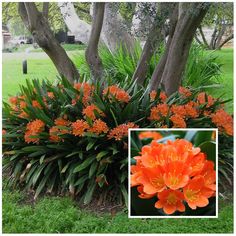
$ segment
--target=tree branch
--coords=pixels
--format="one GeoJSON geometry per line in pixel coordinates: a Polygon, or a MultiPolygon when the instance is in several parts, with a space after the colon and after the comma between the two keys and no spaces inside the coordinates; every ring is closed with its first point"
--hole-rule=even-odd
{"type": "Polygon", "coordinates": [[[234,38],[234,34],[232,34],[226,38],[218,47],[217,49],[219,49],[223,46],[229,41],[234,38]]]}

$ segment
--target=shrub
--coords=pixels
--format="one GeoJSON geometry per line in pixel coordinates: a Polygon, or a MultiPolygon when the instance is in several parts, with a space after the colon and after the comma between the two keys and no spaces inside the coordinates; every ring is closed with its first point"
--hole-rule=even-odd
{"type": "Polygon", "coordinates": [[[28,189],[35,189],[35,199],[42,191],[63,193],[69,192],[73,195],[79,195],[84,203],[88,203],[92,198],[94,192],[98,186],[103,190],[114,193],[115,197],[121,199],[122,195],[127,199],[127,136],[129,128],[138,127],[214,127],[218,126],[221,132],[232,136],[232,117],[225,112],[222,107],[224,102],[219,99],[215,99],[196,89],[191,90],[184,88],[167,98],[163,91],[150,92],[133,83],[126,83],[114,85],[101,81],[97,84],[92,84],[84,80],[72,85],[65,79],[62,79],[53,84],[47,81],[39,82],[38,80],[28,81],[26,87],[21,85],[21,92],[17,96],[9,98],[10,104],[4,102],[3,117],[3,166],[9,171],[11,184],[23,184],[28,189]]]}
{"type": "MultiPolygon", "coordinates": [[[[187,86],[191,86],[196,88],[202,86],[210,85],[214,84],[220,80],[221,70],[221,64],[218,63],[218,59],[213,52],[210,53],[205,51],[202,47],[193,44],[190,51],[186,68],[183,77],[182,85],[187,86]]],[[[112,53],[108,48],[104,46],[99,49],[99,54],[102,60],[104,69],[107,76],[111,78],[116,80],[116,82],[120,82],[124,80],[124,78],[131,79],[135,71],[138,62],[141,55],[142,51],[140,44],[136,43],[135,50],[132,54],[127,53],[123,47],[119,47],[116,52],[112,53]]],[[[86,62],[84,54],[74,55],[74,61],[76,65],[79,69],[81,74],[89,78],[91,74],[90,70],[86,62]]],[[[156,66],[165,48],[161,46],[155,53],[150,62],[147,74],[147,81],[151,77],[156,66]]]]}

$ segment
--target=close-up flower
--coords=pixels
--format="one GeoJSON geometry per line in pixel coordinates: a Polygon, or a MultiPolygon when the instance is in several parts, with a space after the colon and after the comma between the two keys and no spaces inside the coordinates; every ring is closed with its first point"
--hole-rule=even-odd
{"type": "MultiPolygon", "coordinates": [[[[133,160],[137,163],[130,166],[131,175],[130,176],[130,181],[131,187],[137,189],[137,197],[141,199],[157,199],[154,207],[163,211],[165,214],[170,215],[177,212],[184,213],[188,211],[194,210],[205,207],[209,205],[209,199],[215,197],[216,189],[216,172],[214,169],[214,162],[207,159],[207,154],[201,151],[201,147],[194,146],[194,144],[188,140],[184,139],[180,139],[161,141],[165,139],[154,139],[148,144],[143,145],[140,150],[138,155],[134,156],[133,160]]],[[[140,131],[138,137],[142,141],[142,136],[146,137],[146,135],[150,136],[158,133],[161,136],[165,138],[166,134],[162,132],[150,131],[140,131]]]]}

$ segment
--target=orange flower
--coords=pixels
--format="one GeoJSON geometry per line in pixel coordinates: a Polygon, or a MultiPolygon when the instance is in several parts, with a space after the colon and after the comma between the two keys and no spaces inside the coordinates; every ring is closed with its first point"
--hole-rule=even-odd
{"type": "Polygon", "coordinates": [[[89,129],[89,126],[86,121],[82,120],[77,120],[77,121],[72,123],[72,133],[76,136],[83,136],[84,132],[88,129],[89,129]]]}
{"type": "Polygon", "coordinates": [[[170,119],[173,123],[173,127],[180,128],[186,128],[186,124],[183,118],[179,115],[172,115],[170,118],[170,119]]]}
{"type": "Polygon", "coordinates": [[[205,92],[202,92],[198,94],[197,99],[197,100],[200,105],[205,104],[207,103],[206,107],[208,108],[214,104],[215,100],[212,96],[208,95],[207,96],[205,92]]]}
{"type": "Polygon", "coordinates": [[[219,109],[221,110],[217,110],[214,114],[211,115],[212,122],[220,129],[224,131],[229,135],[233,135],[233,119],[231,115],[230,115],[222,109],[219,109]]]}
{"type": "Polygon", "coordinates": [[[176,211],[184,212],[185,211],[185,207],[182,201],[184,200],[183,193],[177,190],[175,190],[167,189],[162,192],[158,193],[158,199],[160,199],[156,202],[155,207],[159,209],[163,207],[163,211],[167,214],[172,214],[176,211]]]}
{"type": "Polygon", "coordinates": [[[159,120],[163,117],[166,117],[168,113],[169,109],[168,105],[166,104],[160,104],[156,106],[151,108],[150,120],[159,120]]]}
{"type": "Polygon", "coordinates": [[[189,102],[188,103],[184,105],[184,107],[186,114],[185,113],[186,117],[194,118],[198,117],[198,112],[196,108],[196,103],[195,103],[191,101],[189,102]]]}
{"type": "MultiPolygon", "coordinates": [[[[85,106],[87,106],[89,102],[90,101],[93,94],[94,88],[94,86],[89,84],[89,83],[84,82],[82,83],[76,83],[74,84],[74,88],[80,92],[82,92],[83,96],[82,101],[85,106]]],[[[74,102],[73,100],[72,104],[74,102]]]]}
{"type": "Polygon", "coordinates": [[[58,118],[54,121],[54,122],[56,126],[68,126],[72,123],[71,122],[60,117],[58,118]]]}
{"type": "Polygon", "coordinates": [[[6,142],[6,140],[3,136],[7,134],[7,131],[4,129],[2,129],[2,142],[6,142]]]}
{"type": "Polygon", "coordinates": [[[180,85],[178,92],[179,90],[179,93],[185,97],[188,97],[192,95],[191,91],[188,89],[184,87],[182,87],[180,85]]]}
{"type": "Polygon", "coordinates": [[[92,104],[83,109],[83,112],[82,112],[85,116],[86,117],[90,118],[90,119],[94,120],[96,119],[95,110],[97,114],[101,116],[105,116],[105,115],[96,105],[92,104]]]}
{"type": "Polygon", "coordinates": [[[39,138],[33,136],[37,136],[44,130],[45,124],[44,122],[38,119],[37,119],[33,121],[28,123],[26,127],[26,132],[24,138],[25,138],[25,142],[30,143],[30,142],[37,143],[39,142],[39,138]]]}
{"type": "Polygon", "coordinates": [[[184,106],[180,105],[172,105],[171,108],[171,112],[175,115],[176,115],[180,116],[184,118],[186,114],[186,111],[184,106]]]}
{"type": "Polygon", "coordinates": [[[197,176],[195,177],[189,181],[188,185],[183,188],[183,191],[185,199],[191,209],[195,209],[198,207],[204,207],[208,205],[209,203],[208,198],[212,196],[212,191],[205,187],[205,183],[204,178],[203,176],[197,176]]]}
{"type": "Polygon", "coordinates": [[[118,141],[120,140],[124,137],[128,135],[128,129],[131,128],[137,128],[138,126],[131,122],[126,123],[128,124],[122,124],[111,130],[110,131],[107,137],[110,139],[112,138],[116,138],[114,139],[118,141]]]}
{"type": "Polygon", "coordinates": [[[109,130],[108,125],[107,127],[106,123],[99,119],[98,119],[94,121],[93,125],[89,130],[89,131],[98,135],[102,133],[107,133],[109,130]]]}
{"type": "Polygon", "coordinates": [[[42,109],[42,106],[37,102],[39,101],[33,100],[32,102],[32,106],[37,108],[42,109]]]}
{"type": "Polygon", "coordinates": [[[186,201],[191,208],[202,207],[208,205],[208,198],[215,196],[216,184],[216,174],[214,170],[214,162],[206,160],[206,156],[198,147],[194,147],[191,142],[183,139],[178,139],[174,141],[169,140],[165,143],[159,143],[153,140],[150,144],[142,147],[140,155],[135,157],[136,165],[131,165],[131,187],[137,186],[140,198],[151,198],[157,193],[158,200],[155,205],[156,208],[162,208],[166,214],[173,214],[176,210],[185,211],[183,201],[186,201]]]}
{"type": "Polygon", "coordinates": [[[147,131],[145,132],[141,132],[139,135],[139,139],[150,138],[154,139],[155,140],[161,139],[162,137],[162,135],[158,132],[151,131],[147,131]]]}
{"type": "Polygon", "coordinates": [[[149,199],[155,196],[157,194],[148,194],[143,191],[143,186],[141,185],[137,187],[137,189],[139,193],[138,197],[144,199],[149,199]]]}
{"type": "Polygon", "coordinates": [[[167,97],[166,93],[162,91],[161,93],[160,91],[160,96],[159,96],[163,104],[164,102],[165,104],[167,97]]]}
{"type": "Polygon", "coordinates": [[[53,92],[49,92],[48,91],[47,96],[52,99],[55,98],[54,93],[53,92]]]}
{"type": "Polygon", "coordinates": [[[155,100],[156,98],[157,93],[154,89],[152,92],[151,90],[150,96],[150,100],[151,102],[155,100]]]}
{"type": "Polygon", "coordinates": [[[18,97],[17,96],[13,96],[9,98],[9,102],[14,105],[17,105],[18,101],[18,97]]]}
{"type": "Polygon", "coordinates": [[[142,174],[138,173],[141,175],[137,178],[136,176],[137,181],[143,186],[143,192],[147,194],[155,194],[164,190],[166,187],[163,175],[164,173],[164,172],[161,166],[157,166],[153,168],[143,168],[142,170],[142,174]]]}
{"type": "Polygon", "coordinates": [[[63,139],[59,136],[57,135],[61,132],[60,131],[56,126],[54,126],[49,129],[50,138],[49,136],[50,141],[55,142],[59,142],[63,139]]]}
{"type": "Polygon", "coordinates": [[[111,100],[112,98],[113,95],[117,100],[121,102],[128,103],[130,99],[130,97],[128,93],[122,89],[121,89],[115,85],[113,85],[108,87],[103,90],[103,95],[107,95],[108,93],[108,96],[111,100]],[[110,96],[111,94],[112,96],[110,96]]]}
{"type": "Polygon", "coordinates": [[[169,162],[164,166],[165,172],[164,177],[164,181],[167,187],[168,186],[170,189],[175,190],[176,190],[183,187],[188,183],[189,179],[189,174],[190,170],[188,166],[186,165],[181,161],[171,161],[173,162],[169,162]]]}

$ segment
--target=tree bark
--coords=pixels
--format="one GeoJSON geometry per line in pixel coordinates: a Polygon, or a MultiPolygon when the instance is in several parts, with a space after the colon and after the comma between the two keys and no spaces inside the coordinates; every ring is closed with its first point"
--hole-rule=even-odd
{"type": "Polygon", "coordinates": [[[18,6],[19,15],[20,15],[26,27],[31,33],[34,39],[37,43],[46,53],[50,58],[54,64],[59,74],[67,79],[72,83],[73,83],[75,79],[79,79],[79,73],[75,66],[66,53],[64,49],[63,49],[55,38],[51,30],[47,21],[43,16],[38,10],[33,2],[20,2],[18,6]]]}
{"type": "Polygon", "coordinates": [[[208,49],[209,47],[209,45],[207,41],[201,26],[201,24],[198,28],[203,41],[203,42],[208,49]]]}
{"type": "Polygon", "coordinates": [[[47,19],[48,19],[49,9],[49,2],[43,2],[43,12],[42,10],[43,16],[47,19]]]}
{"type": "Polygon", "coordinates": [[[171,44],[175,29],[178,19],[178,14],[179,10],[177,4],[174,9],[170,18],[170,23],[169,34],[164,53],[161,57],[161,58],[154,71],[151,78],[150,83],[150,90],[156,90],[160,84],[162,76],[165,66],[169,50],[171,44]]]}
{"type": "Polygon", "coordinates": [[[91,25],[84,21],[80,19],[75,10],[74,5],[73,3],[67,2],[58,2],[58,6],[62,15],[66,25],[71,33],[74,35],[75,35],[76,40],[81,42],[85,44],[88,44],[89,39],[91,31],[91,25]]]}
{"type": "Polygon", "coordinates": [[[226,25],[224,24],[222,25],[221,26],[221,27],[217,36],[217,39],[215,45],[215,49],[219,48],[220,44],[221,44],[222,38],[226,30],[226,25]]]}
{"type": "Polygon", "coordinates": [[[175,4],[171,3],[158,3],[158,10],[157,15],[158,13],[158,19],[154,19],[154,22],[151,28],[145,44],[139,61],[134,74],[133,77],[134,80],[137,80],[137,83],[142,84],[143,84],[146,78],[149,64],[155,50],[160,44],[163,40],[163,32],[165,29],[165,23],[168,18],[170,14],[174,9],[175,4]],[[166,11],[166,7],[170,8],[169,12],[167,15],[166,11]]]}
{"type": "Polygon", "coordinates": [[[105,5],[104,21],[103,25],[102,32],[104,35],[104,39],[105,43],[111,51],[112,52],[116,52],[117,48],[121,46],[130,53],[134,52],[135,44],[135,40],[133,36],[129,33],[126,25],[121,15],[119,14],[118,9],[118,3],[107,2],[105,5]]]}
{"type": "Polygon", "coordinates": [[[167,95],[170,95],[176,91],[177,91],[180,85],[181,81],[182,74],[184,70],[187,60],[191,44],[195,33],[197,28],[200,24],[204,17],[209,7],[209,3],[184,3],[184,10],[179,19],[176,25],[175,31],[168,52],[168,54],[161,80],[163,81],[164,88],[167,95]]]}
{"type": "Polygon", "coordinates": [[[101,78],[103,73],[102,66],[102,62],[99,56],[98,51],[98,45],[101,32],[102,28],[104,15],[105,3],[94,3],[93,12],[93,17],[92,28],[90,37],[87,49],[85,54],[87,63],[89,64],[93,78],[95,81],[101,78]]]}

